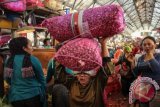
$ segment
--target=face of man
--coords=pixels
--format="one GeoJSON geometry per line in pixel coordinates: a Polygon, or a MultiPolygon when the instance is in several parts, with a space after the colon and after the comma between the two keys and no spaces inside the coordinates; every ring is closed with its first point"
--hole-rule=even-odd
{"type": "Polygon", "coordinates": [[[91,78],[92,77],[88,74],[84,73],[80,73],[76,75],[77,78],[79,82],[82,86],[84,86],[88,85],[89,82],[91,78]]]}

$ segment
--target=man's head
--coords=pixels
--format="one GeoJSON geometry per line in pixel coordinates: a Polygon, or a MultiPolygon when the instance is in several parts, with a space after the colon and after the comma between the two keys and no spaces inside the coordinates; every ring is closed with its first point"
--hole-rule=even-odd
{"type": "Polygon", "coordinates": [[[76,75],[76,76],[79,82],[82,86],[87,86],[88,85],[91,78],[91,77],[89,74],[85,73],[79,73],[77,74],[76,75]]]}
{"type": "Polygon", "coordinates": [[[50,40],[51,39],[47,38],[43,40],[44,46],[50,46],[51,45],[50,40]]]}
{"type": "Polygon", "coordinates": [[[96,76],[97,72],[99,68],[99,67],[93,70],[87,71],[74,71],[75,75],[76,75],[77,79],[82,86],[87,86],[89,83],[92,77],[96,76]]]}

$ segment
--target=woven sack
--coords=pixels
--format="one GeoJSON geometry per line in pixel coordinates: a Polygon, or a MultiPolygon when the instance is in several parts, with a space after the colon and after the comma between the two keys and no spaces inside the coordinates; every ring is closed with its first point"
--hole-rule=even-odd
{"type": "MultiPolygon", "coordinates": [[[[1,5],[6,9],[17,12],[22,12],[26,10],[26,0],[18,0],[14,2],[3,3],[5,4],[1,5]]],[[[0,0],[0,2],[5,2],[9,0],[7,0],[0,0]]]]}
{"type": "Polygon", "coordinates": [[[92,70],[98,67],[98,66],[102,66],[101,50],[99,45],[97,41],[93,39],[83,38],[78,38],[73,40],[72,40],[68,42],[68,43],[61,47],[55,55],[55,59],[64,66],[76,71],[87,71],[92,70]]]}
{"type": "Polygon", "coordinates": [[[124,30],[125,26],[123,11],[121,7],[116,5],[107,5],[105,6],[99,7],[87,9],[88,10],[81,11],[78,13],[69,14],[61,16],[54,17],[47,19],[46,19],[42,22],[42,26],[46,27],[50,33],[54,38],[60,42],[71,39],[77,37],[100,37],[112,37],[113,35],[121,33],[124,30]]]}

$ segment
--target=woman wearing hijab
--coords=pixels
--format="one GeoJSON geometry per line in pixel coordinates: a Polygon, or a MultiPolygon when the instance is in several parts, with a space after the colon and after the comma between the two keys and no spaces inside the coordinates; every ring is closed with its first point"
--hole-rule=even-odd
{"type": "MultiPolygon", "coordinates": [[[[148,77],[154,80],[158,83],[159,86],[160,84],[160,53],[156,53],[155,49],[156,47],[156,42],[154,38],[150,36],[148,36],[143,39],[141,45],[142,43],[143,52],[144,50],[144,55],[141,56],[138,60],[137,65],[134,64],[134,58],[132,57],[129,58],[130,61],[135,68],[134,67],[134,72],[133,72],[136,77],[140,76],[143,77],[148,77]]],[[[160,107],[159,98],[160,100],[160,92],[158,91],[156,95],[152,101],[150,102],[140,102],[140,107],[160,107]]],[[[139,94],[141,94],[140,92],[139,94]]]]}
{"type": "Polygon", "coordinates": [[[32,48],[31,43],[27,38],[23,37],[19,37],[11,40],[9,44],[9,47],[11,55],[7,60],[5,66],[4,72],[4,76],[6,80],[10,86],[9,92],[8,94],[9,100],[13,106],[14,107],[44,107],[45,105],[45,82],[44,75],[43,73],[41,64],[39,60],[35,57],[31,55],[32,51],[32,48]]]}

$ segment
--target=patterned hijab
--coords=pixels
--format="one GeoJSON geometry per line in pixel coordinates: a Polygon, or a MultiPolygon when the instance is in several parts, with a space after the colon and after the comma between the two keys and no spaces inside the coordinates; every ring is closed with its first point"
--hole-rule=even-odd
{"type": "Polygon", "coordinates": [[[29,40],[27,38],[23,37],[18,37],[13,39],[12,39],[9,44],[10,52],[11,52],[11,56],[7,59],[5,68],[4,69],[4,77],[11,78],[13,74],[14,71],[15,55],[24,55],[24,59],[23,59],[21,71],[22,71],[22,76],[23,78],[32,77],[35,75],[33,69],[30,56],[31,56],[30,54],[23,50],[25,49],[23,49],[25,46],[26,48],[29,42],[29,40]]]}

